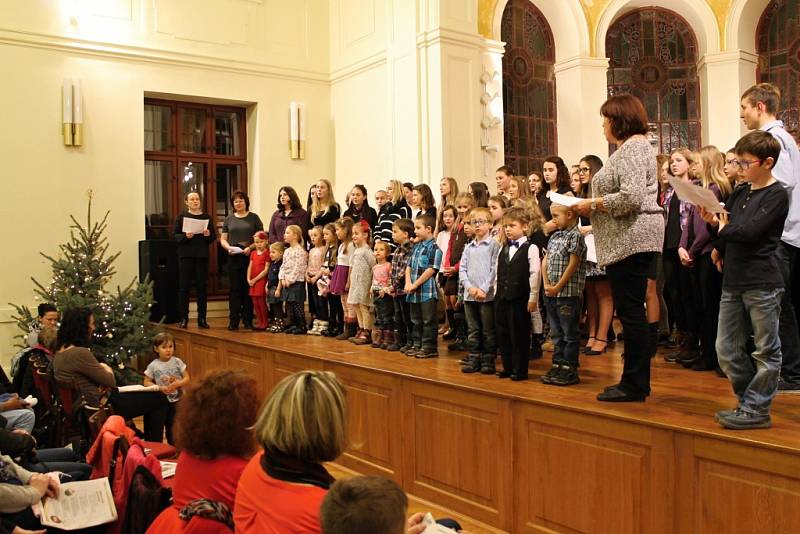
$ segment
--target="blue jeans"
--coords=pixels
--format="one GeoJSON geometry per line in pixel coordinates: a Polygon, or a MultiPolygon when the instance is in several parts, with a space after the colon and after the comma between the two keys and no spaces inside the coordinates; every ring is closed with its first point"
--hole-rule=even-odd
{"type": "Polygon", "coordinates": [[[577,368],[579,364],[579,314],[578,297],[545,297],[545,303],[548,321],[550,325],[553,348],[553,364],[567,364],[577,368]]]}
{"type": "Polygon", "coordinates": [[[781,367],[781,348],[779,332],[780,303],[784,289],[757,289],[749,290],[723,289],[720,307],[718,333],[716,345],[720,366],[729,378],[742,410],[759,415],[768,415],[771,403],[777,391],[778,379],[781,367]],[[748,336],[752,332],[756,349],[752,354],[752,362],[746,348],[748,336]]]}
{"type": "Polygon", "coordinates": [[[470,352],[480,354],[489,354],[494,355],[496,351],[496,344],[494,310],[495,301],[464,301],[465,316],[467,324],[467,345],[470,352]]]}

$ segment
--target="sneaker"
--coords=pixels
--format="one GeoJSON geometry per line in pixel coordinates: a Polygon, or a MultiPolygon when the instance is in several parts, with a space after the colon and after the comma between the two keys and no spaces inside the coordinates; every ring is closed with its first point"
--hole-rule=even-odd
{"type": "Polygon", "coordinates": [[[771,428],[771,419],[769,415],[760,415],[745,411],[741,409],[737,409],[732,413],[724,417],[720,417],[718,421],[721,426],[728,429],[743,430],[750,429],[771,428]]]}
{"type": "Polygon", "coordinates": [[[728,417],[736,412],[739,408],[738,407],[736,408],[727,410],[723,410],[716,412],[715,417],[714,415],[715,421],[719,422],[721,420],[720,419],[728,417]]]}
{"type": "Polygon", "coordinates": [[[553,364],[546,374],[540,377],[540,381],[546,384],[550,384],[553,377],[557,375],[560,370],[560,364],[553,364]]]}
{"type": "Polygon", "coordinates": [[[778,393],[783,394],[796,394],[800,393],[800,382],[792,381],[786,381],[783,377],[779,377],[778,384],[778,393]]]}
{"type": "Polygon", "coordinates": [[[407,356],[412,357],[422,350],[421,347],[414,346],[410,346],[409,348],[404,351],[401,351],[407,356]]]}
{"type": "Polygon", "coordinates": [[[463,351],[468,350],[465,339],[457,338],[454,343],[450,343],[447,347],[449,351],[463,351]]]}
{"type": "Polygon", "coordinates": [[[550,385],[567,386],[580,383],[580,380],[578,374],[577,369],[570,365],[564,364],[560,366],[560,368],[550,379],[550,385]]]}
{"type": "Polygon", "coordinates": [[[423,359],[434,358],[438,357],[438,353],[435,348],[431,348],[425,349],[424,348],[415,352],[414,356],[418,359],[423,359]]]}

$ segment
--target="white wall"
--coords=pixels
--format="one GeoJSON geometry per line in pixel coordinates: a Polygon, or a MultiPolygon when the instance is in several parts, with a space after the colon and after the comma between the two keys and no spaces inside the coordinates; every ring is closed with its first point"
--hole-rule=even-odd
{"type": "Polygon", "coordinates": [[[86,190],[93,189],[96,214],[111,210],[108,238],[112,250],[121,250],[116,283],[126,283],[137,274],[137,241],[144,237],[143,97],[151,93],[227,100],[248,106],[249,177],[253,210],[267,220],[274,208],[276,189],[282,183],[293,183],[301,191],[317,178],[333,174],[333,150],[331,138],[327,6],[315,0],[300,2],[232,0],[85,1],[72,3],[62,1],[58,6],[79,5],[85,8],[73,13],[54,9],[51,2],[3,3],[0,7],[0,63],[5,81],[0,86],[4,125],[0,133],[5,177],[0,182],[0,216],[14,229],[9,244],[11,260],[0,266],[0,342],[2,361],[8,360],[14,330],[7,302],[35,305],[29,275],[48,282],[50,271],[38,251],[53,253],[67,238],[68,214],[85,218],[86,190]],[[85,96],[85,146],[73,149],[62,145],[60,89],[64,77],[81,78],[85,96]],[[293,162],[287,154],[289,100],[304,100],[309,115],[307,160],[293,162]]]}

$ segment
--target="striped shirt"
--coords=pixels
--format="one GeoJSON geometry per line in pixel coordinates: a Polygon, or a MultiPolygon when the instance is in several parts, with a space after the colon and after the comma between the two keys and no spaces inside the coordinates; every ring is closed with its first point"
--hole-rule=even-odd
{"type": "Polygon", "coordinates": [[[459,269],[459,280],[463,287],[463,301],[477,301],[469,293],[470,288],[475,287],[481,290],[486,294],[486,298],[479,302],[486,302],[494,299],[496,284],[496,272],[498,256],[501,249],[499,242],[488,233],[481,241],[472,241],[466,245],[461,257],[459,269]]]}

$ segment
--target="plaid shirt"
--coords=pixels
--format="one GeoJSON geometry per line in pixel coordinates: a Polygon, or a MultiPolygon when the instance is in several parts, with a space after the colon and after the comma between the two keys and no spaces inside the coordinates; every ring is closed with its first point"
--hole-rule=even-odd
{"type": "MultiPolygon", "coordinates": [[[[442,253],[436,244],[435,239],[429,239],[415,244],[412,250],[408,263],[408,267],[410,270],[410,279],[413,284],[427,269],[432,268],[436,271],[440,269],[442,257],[442,253]]],[[[421,303],[438,298],[435,276],[432,276],[425,282],[414,292],[406,295],[406,300],[411,303],[421,303]]]]}
{"type": "Polygon", "coordinates": [[[393,253],[391,264],[390,278],[390,282],[394,288],[395,296],[401,296],[405,295],[404,289],[405,285],[405,272],[412,245],[410,241],[408,241],[402,245],[397,246],[393,253]]]}
{"type": "Polygon", "coordinates": [[[578,266],[572,276],[562,290],[558,293],[557,297],[577,297],[581,295],[585,287],[586,273],[586,256],[587,250],[584,239],[577,225],[568,230],[558,230],[550,238],[547,248],[546,262],[548,279],[552,285],[557,284],[566,270],[572,254],[577,255],[579,259],[578,266]]]}

